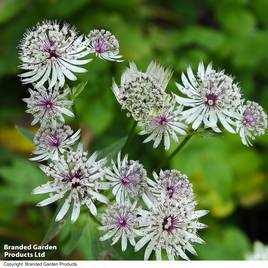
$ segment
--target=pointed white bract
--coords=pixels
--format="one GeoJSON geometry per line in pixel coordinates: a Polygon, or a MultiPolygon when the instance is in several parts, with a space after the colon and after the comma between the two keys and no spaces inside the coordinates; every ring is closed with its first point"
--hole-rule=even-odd
{"type": "Polygon", "coordinates": [[[261,260],[268,260],[268,246],[266,245],[265,245],[259,241],[255,241],[253,247],[253,251],[247,254],[246,256],[246,260],[256,261],[261,260]]]}
{"type": "Polygon", "coordinates": [[[116,199],[116,203],[123,204],[133,199],[135,200],[141,196],[144,200],[148,200],[148,194],[147,173],[142,164],[139,163],[139,161],[129,160],[126,154],[122,160],[120,152],[117,157],[117,163],[112,162],[111,168],[107,170],[106,178],[110,183],[112,187],[112,192],[116,199]]]}
{"type": "Polygon", "coordinates": [[[57,85],[52,89],[48,89],[43,86],[34,89],[29,89],[30,97],[28,98],[24,98],[23,101],[27,103],[27,108],[26,112],[32,114],[34,118],[31,124],[34,125],[38,123],[38,122],[42,125],[47,123],[47,121],[53,122],[54,124],[58,121],[60,122],[64,122],[64,115],[72,117],[75,115],[69,110],[74,102],[70,100],[69,101],[67,97],[70,92],[70,88],[64,89],[62,92],[57,85]]]}
{"type": "Polygon", "coordinates": [[[25,34],[19,47],[19,57],[21,61],[20,68],[26,71],[20,75],[23,83],[36,83],[38,87],[42,86],[45,82],[49,81],[49,87],[52,88],[57,82],[61,88],[65,83],[65,78],[71,80],[75,80],[77,79],[74,73],[83,73],[87,70],[79,66],[86,64],[92,60],[83,58],[90,53],[83,36],[79,36],[74,28],[72,28],[67,24],[60,25],[57,21],[43,21],[27,32],[25,34]]]}
{"type": "Polygon", "coordinates": [[[91,31],[90,32],[87,37],[87,43],[90,53],[93,53],[98,57],[105,60],[112,61],[120,62],[123,60],[119,59],[123,56],[119,55],[119,43],[115,36],[109,31],[103,29],[99,30],[100,29],[95,29],[91,31]]]}
{"type": "Polygon", "coordinates": [[[240,89],[236,83],[234,83],[233,78],[225,74],[224,71],[216,71],[212,68],[212,64],[209,64],[205,69],[203,63],[199,63],[197,75],[194,75],[190,66],[187,70],[187,76],[183,73],[181,78],[182,80],[182,85],[177,83],[176,85],[180,92],[188,97],[182,97],[178,95],[175,95],[176,101],[187,108],[187,110],[183,111],[182,115],[186,122],[186,123],[191,124],[194,130],[198,128],[199,126],[204,125],[204,127],[212,128],[215,132],[221,132],[218,126],[219,122],[228,132],[235,133],[233,126],[235,125],[234,120],[237,116],[237,109],[241,103],[241,98],[240,89]]]}
{"type": "Polygon", "coordinates": [[[154,181],[150,179],[149,183],[154,196],[159,203],[169,202],[180,203],[187,203],[194,198],[193,190],[192,189],[192,185],[189,181],[187,176],[179,171],[174,169],[170,170],[160,170],[159,175],[155,172],[153,173],[154,181]]]}
{"type": "Polygon", "coordinates": [[[129,68],[127,68],[121,77],[121,83],[119,87],[114,81],[113,86],[113,91],[116,97],[122,108],[128,110],[129,114],[137,121],[147,118],[150,113],[154,110],[160,109],[164,106],[167,99],[168,99],[168,95],[165,91],[167,84],[171,77],[172,73],[169,69],[165,69],[159,65],[152,61],[145,72],[140,72],[137,68],[135,64],[131,61],[129,68]]]}
{"type": "Polygon", "coordinates": [[[63,154],[68,148],[69,150],[74,143],[80,138],[80,129],[74,133],[70,126],[61,124],[45,124],[40,127],[35,136],[33,141],[36,147],[33,152],[34,156],[30,159],[34,161],[42,161],[50,159],[53,160],[58,160],[61,154],[63,154]]]}
{"type": "Polygon", "coordinates": [[[98,227],[99,230],[106,231],[104,235],[100,237],[101,242],[111,238],[112,238],[112,246],[120,240],[121,240],[121,250],[124,251],[127,249],[127,242],[129,241],[132,246],[135,246],[135,238],[141,234],[138,229],[139,227],[139,219],[137,214],[137,210],[136,206],[137,202],[132,205],[128,202],[124,204],[116,204],[111,205],[106,208],[106,212],[102,216],[102,222],[103,226],[98,227]]]}
{"type": "Polygon", "coordinates": [[[186,251],[196,255],[196,251],[194,249],[192,244],[197,243],[205,243],[197,234],[198,229],[204,228],[207,226],[197,221],[199,218],[207,214],[207,211],[195,211],[195,207],[196,203],[190,199],[188,200],[190,201],[177,203],[171,202],[159,203],[155,202],[151,210],[139,210],[140,218],[140,230],[143,234],[141,239],[135,245],[136,252],[146,245],[144,257],[147,261],[154,250],[157,261],[162,259],[162,251],[166,251],[169,260],[173,260],[177,257],[188,260],[188,256],[186,255],[186,251]]]}
{"type": "Polygon", "coordinates": [[[267,127],[267,116],[263,109],[258,103],[251,101],[247,101],[244,105],[240,107],[239,112],[238,120],[236,122],[237,127],[237,131],[239,134],[241,138],[243,144],[247,146],[251,146],[252,145],[251,140],[254,140],[256,136],[260,136],[265,134],[265,131],[267,127]]]}
{"type": "Polygon", "coordinates": [[[33,190],[33,194],[40,194],[49,193],[50,197],[37,204],[39,206],[44,206],[63,198],[65,199],[64,203],[56,217],[56,221],[61,220],[67,213],[72,204],[72,211],[71,218],[72,222],[76,221],[80,213],[80,206],[85,204],[93,215],[97,215],[97,210],[94,203],[97,200],[102,203],[108,203],[108,199],[98,191],[100,190],[109,188],[109,186],[102,181],[106,173],[106,169],[105,166],[106,160],[104,159],[97,161],[97,154],[95,153],[88,158],[88,153],[83,151],[82,144],[79,144],[76,151],[72,150],[68,151],[65,155],[60,155],[58,160],[52,161],[48,166],[44,165],[40,166],[42,170],[47,176],[51,177],[52,180],[45,184],[38,187],[33,190]]]}
{"type": "Polygon", "coordinates": [[[178,136],[186,135],[187,125],[183,123],[181,118],[182,106],[179,106],[172,102],[161,109],[153,112],[148,115],[147,118],[139,122],[138,124],[143,130],[138,134],[143,135],[149,135],[144,141],[144,143],[148,142],[153,141],[153,147],[156,148],[158,147],[162,140],[164,140],[164,147],[167,151],[170,147],[170,136],[176,143],[179,141],[178,136]]]}

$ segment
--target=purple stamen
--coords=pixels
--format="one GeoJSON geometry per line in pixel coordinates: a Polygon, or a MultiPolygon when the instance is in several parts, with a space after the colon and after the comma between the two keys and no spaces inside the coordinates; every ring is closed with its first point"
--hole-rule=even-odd
{"type": "Polygon", "coordinates": [[[210,107],[214,108],[216,106],[216,102],[218,97],[217,95],[210,93],[212,94],[207,94],[206,97],[206,103],[205,101],[206,105],[208,105],[210,107]]]}
{"type": "Polygon", "coordinates": [[[258,118],[254,117],[254,113],[253,115],[252,112],[248,110],[245,110],[244,114],[242,115],[244,116],[242,122],[243,125],[246,126],[253,126],[257,125],[257,119],[258,118]]]}
{"type": "Polygon", "coordinates": [[[177,222],[178,224],[177,218],[171,215],[164,217],[162,224],[162,230],[164,231],[168,231],[166,232],[170,233],[177,228],[177,222]]]}
{"type": "Polygon", "coordinates": [[[174,193],[175,195],[176,189],[175,185],[168,185],[166,188],[166,189],[168,196],[170,199],[173,198],[174,193]]]}
{"type": "Polygon", "coordinates": [[[56,52],[56,45],[54,44],[55,43],[49,40],[48,40],[44,43],[43,47],[43,51],[49,53],[49,58],[55,57],[53,58],[58,58],[58,56],[56,52]]]}
{"type": "Polygon", "coordinates": [[[81,185],[81,183],[76,180],[80,180],[79,181],[83,179],[83,177],[81,173],[81,170],[78,170],[74,172],[74,174],[71,173],[64,177],[63,181],[68,181],[72,183],[72,188],[75,188],[81,185]],[[76,179],[75,180],[75,181],[72,180],[76,179]]]}
{"type": "Polygon", "coordinates": [[[58,137],[55,135],[57,134],[49,136],[48,142],[49,146],[58,148],[60,145],[60,141],[58,137]]]}
{"type": "Polygon", "coordinates": [[[119,228],[123,228],[127,226],[127,217],[125,216],[120,216],[117,221],[117,224],[119,228]]]}
{"type": "Polygon", "coordinates": [[[52,99],[48,98],[44,98],[38,105],[39,106],[43,107],[43,108],[46,112],[53,109],[53,104],[52,99]]]}
{"type": "Polygon", "coordinates": [[[161,126],[166,126],[168,124],[168,120],[166,116],[162,115],[160,116],[158,116],[154,118],[154,122],[158,125],[161,126]]]}
{"type": "Polygon", "coordinates": [[[106,44],[100,40],[97,40],[96,44],[95,42],[95,51],[100,54],[106,52],[107,48],[106,44]]]}
{"type": "Polygon", "coordinates": [[[122,175],[121,182],[124,186],[130,183],[130,179],[129,176],[125,175],[123,177],[122,175]]]}

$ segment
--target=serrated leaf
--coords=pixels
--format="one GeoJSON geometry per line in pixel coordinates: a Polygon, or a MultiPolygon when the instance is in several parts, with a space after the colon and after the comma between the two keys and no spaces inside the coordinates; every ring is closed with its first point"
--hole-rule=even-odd
{"type": "Polygon", "coordinates": [[[32,133],[28,130],[22,127],[16,126],[16,129],[25,137],[30,141],[33,142],[34,137],[33,133],[32,133]]]}

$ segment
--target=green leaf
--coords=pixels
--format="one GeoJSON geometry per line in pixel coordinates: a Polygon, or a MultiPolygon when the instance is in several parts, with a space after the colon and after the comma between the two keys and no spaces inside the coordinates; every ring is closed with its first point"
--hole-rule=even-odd
{"type": "Polygon", "coordinates": [[[89,0],[74,0],[66,2],[66,0],[52,0],[54,1],[41,0],[42,5],[39,6],[43,8],[42,13],[43,14],[47,14],[47,16],[56,17],[64,17],[64,18],[72,15],[80,10],[90,2],[89,0]]]}
{"type": "Polygon", "coordinates": [[[242,5],[236,7],[231,4],[229,6],[228,4],[225,6],[221,5],[217,5],[217,8],[216,15],[219,22],[225,31],[237,35],[241,35],[250,33],[254,32],[256,25],[256,23],[255,18],[249,10],[245,9],[242,5]]]}
{"type": "MultiPolygon", "coordinates": [[[[69,256],[78,246],[79,241],[81,237],[86,226],[87,225],[79,226],[77,222],[75,225],[74,223],[71,229],[70,237],[68,238],[68,242],[63,246],[62,250],[64,255],[69,256]]],[[[80,219],[82,216],[83,215],[80,215],[80,219]]]]}
{"type": "Polygon", "coordinates": [[[84,81],[77,85],[77,86],[73,88],[72,93],[72,98],[73,100],[79,96],[83,91],[85,89],[88,82],[87,80],[85,81],[84,81]]]}
{"type": "Polygon", "coordinates": [[[31,193],[34,188],[46,181],[45,176],[40,169],[36,167],[33,163],[28,160],[23,159],[15,156],[12,160],[10,165],[6,165],[0,166],[0,175],[4,181],[3,185],[0,189],[0,202],[4,202],[4,200],[8,200],[12,203],[17,205],[22,204],[31,203],[35,203],[40,200],[41,197],[38,195],[34,195],[31,193]]]}
{"type": "Polygon", "coordinates": [[[22,127],[16,126],[16,129],[25,137],[30,141],[33,142],[34,137],[33,133],[26,129],[22,127]]]}
{"type": "Polygon", "coordinates": [[[111,259],[116,253],[114,249],[115,248],[111,246],[111,241],[100,241],[99,239],[103,232],[101,232],[97,229],[97,225],[93,219],[87,214],[88,215],[83,215],[86,220],[84,224],[84,226],[82,234],[78,242],[78,246],[79,250],[86,260],[94,260],[111,259]]]}
{"type": "Polygon", "coordinates": [[[246,254],[250,249],[250,244],[248,239],[242,231],[237,228],[233,226],[227,226],[225,225],[223,229],[219,226],[214,226],[207,231],[205,235],[202,235],[202,238],[206,241],[206,245],[197,245],[196,247],[198,255],[198,258],[205,260],[243,260],[246,254]]]}
{"type": "Polygon", "coordinates": [[[229,163],[226,159],[228,159],[228,149],[223,140],[214,138],[201,138],[197,136],[193,136],[189,143],[184,147],[183,151],[175,156],[172,162],[173,167],[182,171],[189,176],[189,178],[193,184],[195,192],[198,194],[199,203],[204,207],[208,208],[215,217],[223,217],[229,215],[234,209],[233,199],[234,187],[234,175],[229,163]]]}
{"type": "Polygon", "coordinates": [[[3,23],[9,20],[21,11],[25,6],[27,2],[26,0],[1,0],[0,3],[0,23],[3,23]]]}
{"type": "Polygon", "coordinates": [[[99,157],[106,157],[107,159],[111,159],[113,158],[120,152],[124,145],[127,139],[127,136],[124,137],[119,139],[119,140],[108,146],[102,150],[99,151],[99,157]]]}
{"type": "Polygon", "coordinates": [[[51,223],[41,243],[41,245],[45,245],[47,244],[55,238],[63,227],[65,225],[66,221],[64,218],[63,220],[56,222],[55,220],[58,213],[61,207],[61,205],[59,205],[55,213],[53,218],[51,219],[51,223]]]}
{"type": "Polygon", "coordinates": [[[112,103],[113,99],[98,98],[94,98],[88,99],[78,98],[77,107],[77,111],[79,115],[79,118],[82,123],[87,125],[94,135],[99,135],[108,127],[114,116],[112,103]],[[90,104],[89,106],[89,101],[90,99],[90,104]],[[82,106],[79,105],[82,104],[82,106]]]}

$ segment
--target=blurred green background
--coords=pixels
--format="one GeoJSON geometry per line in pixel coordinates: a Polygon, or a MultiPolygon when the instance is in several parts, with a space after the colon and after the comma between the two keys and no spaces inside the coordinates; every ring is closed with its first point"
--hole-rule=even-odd
{"type": "MultiPolygon", "coordinates": [[[[15,124],[29,129],[31,117],[25,114],[25,105],[20,99],[28,95],[26,86],[21,84],[17,76],[19,63],[16,48],[24,32],[41,20],[50,18],[68,22],[76,26],[83,34],[94,28],[104,28],[113,32],[119,40],[125,63],[112,63],[96,59],[88,65],[88,72],[79,77],[83,80],[88,80],[87,87],[77,99],[77,106],[79,125],[83,130],[83,140],[90,150],[101,150],[127,135],[131,122],[120,109],[111,91],[112,76],[118,81],[129,60],[134,60],[140,69],[145,69],[151,60],[157,60],[163,65],[172,67],[174,71],[173,79],[169,85],[170,90],[175,90],[174,80],[180,81],[180,73],[191,64],[195,70],[198,62],[202,60],[206,63],[212,61],[217,68],[222,68],[236,77],[243,91],[244,97],[259,102],[268,112],[268,0],[206,0],[200,1],[182,0],[116,0],[0,0],[0,144],[0,235],[1,239],[0,258],[3,258],[3,244],[21,244],[49,242],[58,246],[58,251],[49,253],[49,259],[142,259],[142,252],[135,253],[129,248],[125,254],[120,253],[119,246],[111,247],[109,243],[98,242],[99,235],[87,213],[82,216],[76,224],[71,226],[68,221],[63,225],[52,224],[56,206],[36,208],[35,203],[43,197],[30,195],[32,189],[47,180],[35,164],[27,160],[33,146],[15,128],[15,124]]],[[[253,241],[258,240],[268,244],[267,216],[268,212],[268,139],[268,135],[258,138],[253,149],[243,146],[238,136],[225,134],[219,137],[194,137],[172,162],[172,167],[183,171],[189,176],[196,192],[200,208],[210,210],[210,214],[202,220],[210,227],[201,232],[201,237],[206,241],[205,245],[197,246],[198,257],[190,257],[203,260],[214,259],[243,259],[246,252],[251,250],[253,241]]],[[[152,144],[142,145],[143,138],[136,135],[129,149],[130,158],[141,160],[150,173],[160,162],[163,154],[162,148],[153,151],[152,144]]],[[[68,122],[75,127],[74,122],[68,122]]]]}

